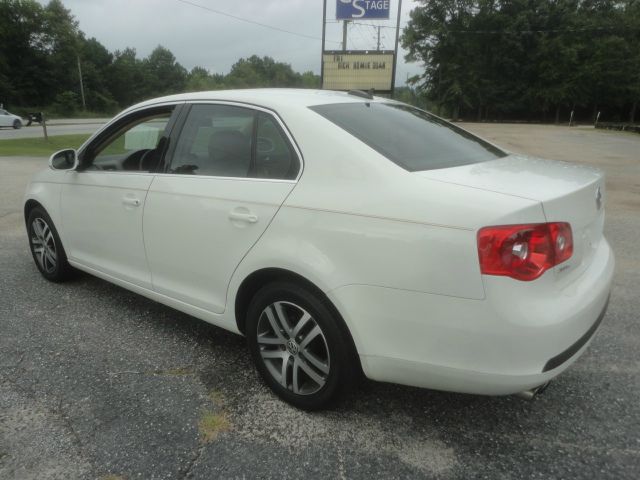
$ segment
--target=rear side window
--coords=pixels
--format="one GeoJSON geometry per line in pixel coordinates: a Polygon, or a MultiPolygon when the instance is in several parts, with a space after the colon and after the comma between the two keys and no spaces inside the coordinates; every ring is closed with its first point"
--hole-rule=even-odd
{"type": "Polygon", "coordinates": [[[424,111],[409,106],[386,103],[357,103],[330,104],[308,107],[326,118],[403,168],[409,171],[418,171],[452,167],[483,162],[506,156],[506,153],[469,133],[424,111]]]}
{"type": "Polygon", "coordinates": [[[298,159],[278,124],[272,115],[249,108],[226,105],[206,104],[208,105],[194,105],[191,109],[179,137],[169,170],[170,173],[227,177],[282,179],[295,179],[299,169],[298,159]]]}

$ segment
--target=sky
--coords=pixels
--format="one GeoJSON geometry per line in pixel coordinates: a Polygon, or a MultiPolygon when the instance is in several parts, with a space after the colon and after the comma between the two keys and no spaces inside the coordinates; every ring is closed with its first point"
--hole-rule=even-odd
{"type": "MultiPolygon", "coordinates": [[[[87,38],[94,37],[111,51],[128,47],[135,48],[139,57],[146,57],[156,46],[161,45],[171,50],[178,62],[189,70],[195,66],[201,66],[213,73],[226,74],[238,59],[252,55],[269,56],[278,61],[291,64],[294,70],[301,72],[310,70],[320,74],[322,22],[322,0],[97,0],[62,0],[78,21],[87,38]],[[193,4],[300,34],[294,35],[245,22],[200,8],[193,4]]],[[[348,49],[376,49],[376,27],[350,24],[348,36],[348,49]]],[[[327,0],[327,23],[326,50],[339,49],[342,36],[342,25],[335,21],[336,0],[327,0]]],[[[401,49],[397,66],[396,85],[403,85],[407,77],[422,72],[420,64],[404,62],[404,53],[401,49]]],[[[382,27],[382,48],[393,49],[395,29],[382,27]]],[[[395,14],[399,0],[390,0],[392,13],[389,21],[362,20],[367,23],[395,27],[395,14]]],[[[416,5],[416,0],[402,0],[401,30],[408,20],[409,13],[416,5]]]]}

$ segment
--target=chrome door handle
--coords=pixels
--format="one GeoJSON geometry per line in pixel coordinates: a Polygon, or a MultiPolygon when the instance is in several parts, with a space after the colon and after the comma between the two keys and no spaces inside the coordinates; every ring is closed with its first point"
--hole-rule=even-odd
{"type": "Polygon", "coordinates": [[[122,202],[124,205],[137,207],[140,206],[141,202],[138,198],[132,197],[123,197],[122,202]]]}
{"type": "Polygon", "coordinates": [[[255,223],[259,220],[258,219],[257,215],[250,213],[233,211],[229,213],[229,218],[230,220],[241,221],[249,223],[255,223]]]}

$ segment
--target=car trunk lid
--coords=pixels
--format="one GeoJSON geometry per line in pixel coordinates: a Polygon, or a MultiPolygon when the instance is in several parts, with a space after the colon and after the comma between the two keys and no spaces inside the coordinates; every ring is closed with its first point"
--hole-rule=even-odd
{"type": "Polygon", "coordinates": [[[574,253],[571,259],[553,269],[558,277],[570,279],[587,268],[602,237],[604,221],[604,201],[605,187],[603,173],[595,168],[564,162],[560,162],[517,155],[511,155],[492,161],[450,168],[415,172],[416,174],[428,179],[470,187],[537,201],[541,203],[547,222],[569,222],[572,228],[574,245],[574,253]]]}

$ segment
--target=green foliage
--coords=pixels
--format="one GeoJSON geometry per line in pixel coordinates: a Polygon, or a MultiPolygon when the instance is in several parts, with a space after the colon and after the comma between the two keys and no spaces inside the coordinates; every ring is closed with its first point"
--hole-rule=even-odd
{"type": "Polygon", "coordinates": [[[51,0],[44,6],[34,0],[0,0],[0,102],[10,108],[40,105],[56,114],[71,115],[82,109],[79,75],[79,64],[82,71],[86,109],[96,112],[113,113],[118,109],[149,98],[187,91],[213,90],[226,88],[275,87],[293,87],[318,88],[320,83],[319,77],[311,72],[295,73],[289,64],[277,62],[272,58],[253,56],[238,61],[227,75],[212,73],[201,67],[194,67],[190,73],[177,61],[172,52],[159,44],[147,58],[138,58],[135,49],[129,48],[111,53],[94,38],[87,38],[72,15],[59,0],[51,0]]]}
{"type": "Polygon", "coordinates": [[[79,108],[79,99],[77,94],[71,91],[66,91],[57,95],[53,104],[53,111],[63,116],[73,116],[79,108]]]}
{"type": "Polygon", "coordinates": [[[411,12],[411,19],[403,33],[402,44],[408,51],[407,59],[423,62],[426,66],[423,74],[413,79],[413,83],[443,110],[453,117],[463,116],[480,120],[490,118],[545,118],[551,113],[558,119],[562,110],[566,119],[570,110],[576,109],[586,117],[601,109],[605,118],[613,119],[632,109],[640,98],[640,3],[636,0],[420,0],[420,5],[411,12]]]}
{"type": "Polygon", "coordinates": [[[437,106],[432,104],[427,98],[425,94],[407,86],[395,88],[393,98],[396,100],[413,105],[419,108],[426,110],[433,111],[437,106]]]}
{"type": "Polygon", "coordinates": [[[228,75],[212,74],[202,67],[195,67],[188,75],[186,83],[186,91],[196,91],[213,90],[229,88],[291,87],[302,88],[320,88],[320,77],[309,71],[302,74],[295,72],[289,64],[278,62],[269,56],[261,57],[254,55],[246,59],[241,59],[233,65],[228,75]]]}

